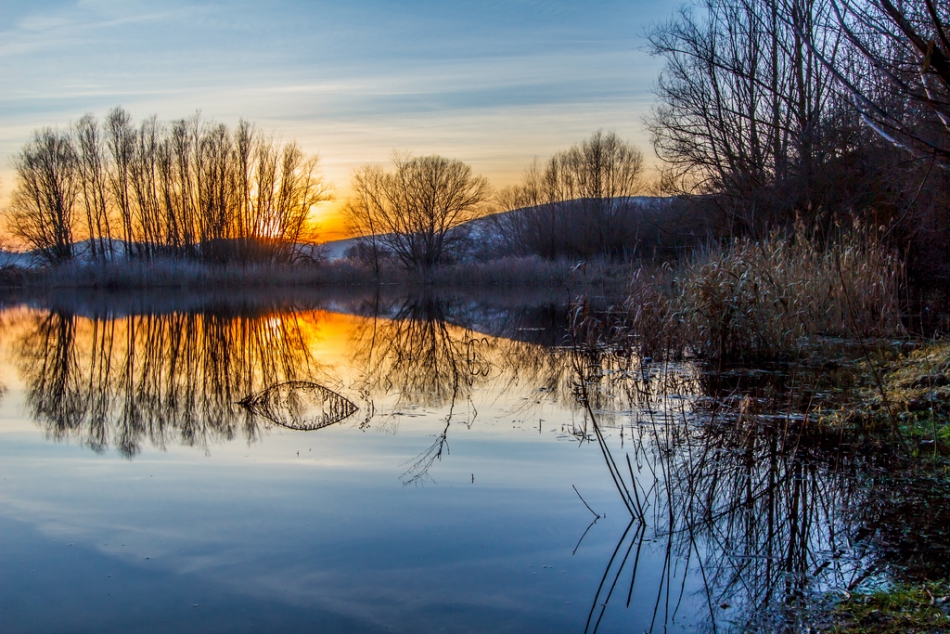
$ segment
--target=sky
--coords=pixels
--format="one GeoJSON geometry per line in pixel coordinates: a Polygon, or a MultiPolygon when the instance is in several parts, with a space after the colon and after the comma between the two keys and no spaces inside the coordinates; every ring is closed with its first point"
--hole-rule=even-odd
{"type": "MultiPolygon", "coordinates": [[[[203,119],[234,125],[241,117],[285,141],[296,140],[308,154],[320,154],[323,172],[341,200],[346,194],[353,169],[366,163],[386,163],[395,151],[424,155],[434,153],[464,161],[499,188],[514,183],[534,157],[545,158],[600,129],[614,131],[640,147],[648,158],[653,156],[642,121],[654,101],[651,90],[662,63],[646,53],[644,36],[652,24],[665,20],[681,4],[679,0],[576,1],[540,0],[415,1],[351,0],[346,2],[105,0],[0,2],[0,206],[7,205],[14,178],[10,160],[36,128],[67,126],[88,112],[102,119],[112,107],[123,106],[137,122],[153,114],[165,122],[200,112],[203,119]]],[[[325,237],[340,237],[333,203],[322,212],[325,237]]]]}

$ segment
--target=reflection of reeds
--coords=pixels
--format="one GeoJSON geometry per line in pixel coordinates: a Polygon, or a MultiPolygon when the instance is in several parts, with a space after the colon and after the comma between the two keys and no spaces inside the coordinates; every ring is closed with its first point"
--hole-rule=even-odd
{"type": "MultiPolygon", "coordinates": [[[[610,558],[588,616],[588,631],[596,631],[611,600],[616,603],[618,584],[627,584],[628,607],[634,584],[655,583],[654,626],[669,624],[679,614],[689,576],[703,586],[700,602],[706,605],[705,628],[711,631],[795,630],[807,621],[809,600],[831,588],[852,588],[882,569],[883,550],[872,546],[872,534],[886,530],[879,519],[883,512],[867,513],[878,497],[870,469],[881,454],[865,454],[858,446],[859,437],[839,433],[833,437],[807,425],[807,413],[776,411],[754,393],[700,399],[707,381],[660,379],[659,374],[677,375],[679,368],[646,363],[636,355],[617,354],[593,318],[583,317],[581,307],[575,329],[575,347],[572,352],[577,397],[587,409],[592,435],[602,450],[609,475],[631,515],[631,522],[610,558]],[[620,427],[626,453],[621,459],[604,423],[612,418],[596,406],[597,402],[621,407],[612,413],[615,429],[619,413],[630,421],[620,427]],[[644,541],[661,546],[663,570],[637,570],[644,541]]],[[[787,405],[801,402],[798,398],[773,399],[787,405]]]]}
{"type": "Polygon", "coordinates": [[[53,312],[36,316],[34,325],[19,343],[20,365],[29,388],[28,401],[35,417],[53,438],[75,437],[99,452],[112,445],[129,457],[139,452],[144,439],[161,448],[170,442],[206,447],[213,438],[232,439],[240,429],[249,440],[257,436],[259,423],[235,402],[274,381],[308,378],[314,368],[295,315],[230,317],[207,314],[148,315],[114,319],[89,319],[53,312]]]}

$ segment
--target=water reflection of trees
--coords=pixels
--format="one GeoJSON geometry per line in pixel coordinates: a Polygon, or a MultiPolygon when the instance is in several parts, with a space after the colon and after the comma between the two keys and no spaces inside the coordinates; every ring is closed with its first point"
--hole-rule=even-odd
{"type": "MultiPolygon", "coordinates": [[[[946,557],[947,529],[939,524],[949,516],[945,489],[942,496],[910,483],[889,500],[880,489],[880,479],[893,477],[894,461],[880,447],[867,445],[859,435],[822,432],[810,426],[802,412],[775,411],[776,399],[792,405],[796,398],[770,399],[736,388],[729,394],[708,394],[709,381],[692,382],[700,398],[683,399],[681,377],[644,383],[642,377],[616,369],[604,371],[604,351],[579,350],[573,355],[580,399],[596,405],[598,389],[620,393],[630,409],[624,448],[618,449],[615,438],[602,441],[609,469],[631,510],[632,520],[610,559],[591,606],[587,630],[596,632],[608,609],[630,607],[635,587],[653,596],[651,632],[691,617],[682,610],[684,601],[700,607],[700,629],[711,631],[800,631],[808,626],[810,601],[833,589],[848,591],[875,579],[947,575],[946,557]],[[643,548],[661,553],[662,566],[639,570],[643,548]],[[688,589],[692,583],[702,588],[698,595],[688,589]]],[[[595,431],[605,416],[593,406],[589,411],[595,431]]]]}
{"type": "Polygon", "coordinates": [[[113,446],[129,458],[139,452],[146,440],[161,448],[173,443],[206,448],[215,439],[231,440],[240,434],[250,441],[258,436],[260,421],[236,402],[273,382],[308,379],[315,368],[301,329],[301,317],[293,313],[234,316],[215,314],[179,314],[147,315],[110,319],[86,319],[62,312],[37,313],[18,346],[19,363],[27,385],[27,402],[33,416],[54,439],[76,438],[98,452],[113,446]]]}
{"type": "MultiPolygon", "coordinates": [[[[570,397],[570,370],[564,363],[564,351],[525,342],[483,335],[472,327],[474,311],[445,299],[426,296],[413,296],[393,301],[366,302],[361,311],[366,317],[352,333],[354,362],[361,370],[361,381],[355,388],[369,401],[366,411],[373,412],[381,427],[394,427],[399,417],[417,412],[441,410],[443,418],[433,442],[408,464],[402,479],[408,484],[428,480],[430,468],[449,451],[449,432],[453,424],[471,425],[478,414],[472,398],[475,390],[485,390],[493,398],[515,389],[529,390],[547,399],[569,395],[560,401],[576,409],[577,405],[570,397]]],[[[517,313],[491,313],[492,331],[517,332],[517,313]]],[[[523,409],[541,403],[541,397],[537,400],[525,399],[523,409]]],[[[526,418],[529,413],[523,410],[519,413],[526,418]]]]}
{"type": "MultiPolygon", "coordinates": [[[[469,398],[475,385],[491,376],[496,367],[487,358],[495,344],[470,330],[454,328],[445,321],[443,302],[429,298],[412,298],[382,307],[378,296],[375,303],[363,307],[369,315],[355,330],[351,340],[354,345],[354,361],[362,370],[362,377],[357,389],[372,405],[366,409],[384,417],[384,425],[389,424],[407,409],[448,407],[444,425],[430,446],[408,465],[402,477],[405,483],[419,483],[429,478],[429,470],[448,450],[448,431],[457,415],[456,406],[469,398]],[[377,412],[372,398],[393,393],[396,401],[390,405],[391,411],[377,412]]],[[[470,415],[466,411],[465,424],[471,425],[476,414],[472,406],[470,415]]]]}
{"type": "Polygon", "coordinates": [[[493,365],[484,358],[493,343],[468,329],[454,333],[445,320],[443,306],[437,299],[422,298],[403,302],[388,319],[375,318],[363,322],[355,334],[357,364],[365,369],[363,388],[369,392],[397,393],[401,405],[432,407],[452,406],[461,398],[466,398],[477,381],[490,375],[493,365]]]}
{"type": "MultiPolygon", "coordinates": [[[[318,313],[265,308],[228,310],[225,302],[197,312],[165,310],[146,314],[81,317],[63,306],[30,315],[16,347],[32,414],[53,439],[75,438],[99,452],[113,446],[129,457],[141,451],[143,441],[163,447],[173,443],[206,447],[212,439],[255,438],[262,422],[315,430],[354,410],[345,399],[328,401],[325,387],[317,385],[307,393],[284,394],[290,387],[312,379],[313,363],[300,323],[318,313]]],[[[527,419],[529,407],[553,399],[578,409],[571,397],[572,381],[561,350],[484,335],[465,324],[467,316],[476,315],[504,331],[536,333],[533,311],[469,310],[471,305],[427,297],[381,301],[366,300],[358,311],[365,316],[349,332],[353,348],[352,363],[361,378],[350,389],[366,402],[364,423],[393,424],[398,415],[424,409],[444,411],[445,423],[435,440],[407,470],[407,480],[425,477],[429,467],[448,451],[448,431],[453,422],[471,424],[477,414],[472,398],[474,390],[486,388],[494,395],[517,388],[538,392],[538,400],[525,399],[522,413],[527,419]],[[379,400],[387,402],[382,410],[373,408],[379,400]]]]}

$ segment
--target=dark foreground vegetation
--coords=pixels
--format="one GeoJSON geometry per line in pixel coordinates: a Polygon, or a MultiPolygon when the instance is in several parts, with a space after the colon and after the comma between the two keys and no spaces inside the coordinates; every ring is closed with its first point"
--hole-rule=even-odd
{"type": "MultiPolygon", "coordinates": [[[[720,356],[693,356],[688,343],[651,357],[637,353],[642,334],[633,329],[629,307],[605,312],[578,305],[574,312],[571,353],[576,397],[586,408],[588,423],[581,435],[601,448],[608,473],[630,514],[631,522],[606,569],[592,604],[588,631],[596,631],[605,609],[631,595],[644,543],[667,543],[671,559],[702,570],[708,631],[945,632],[950,625],[947,580],[950,576],[950,428],[948,417],[950,358],[946,344],[924,344],[908,340],[823,337],[803,337],[790,356],[756,354],[755,361],[738,362],[727,347],[720,356]],[[617,427],[630,430],[623,445],[615,441],[617,427]]],[[[657,591],[657,622],[684,597],[682,589],[662,585],[657,591]]]]}

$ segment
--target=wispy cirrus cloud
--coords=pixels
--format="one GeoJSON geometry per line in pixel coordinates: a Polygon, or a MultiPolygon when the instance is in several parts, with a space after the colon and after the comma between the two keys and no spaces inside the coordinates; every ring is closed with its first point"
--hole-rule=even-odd
{"type": "Polygon", "coordinates": [[[612,129],[644,146],[641,118],[649,106],[657,64],[640,49],[645,26],[671,12],[676,2],[610,1],[588,4],[548,0],[484,0],[459,4],[426,0],[410,3],[364,0],[360,2],[162,2],[91,0],[37,3],[0,1],[0,189],[9,190],[8,158],[24,143],[32,128],[67,124],[89,111],[101,116],[110,108],[121,104],[138,119],[154,113],[167,121],[200,110],[206,117],[232,124],[242,117],[322,155],[329,177],[344,185],[354,165],[386,160],[393,149],[440,152],[472,162],[476,169],[505,184],[535,155],[543,156],[600,128],[612,129]]]}

